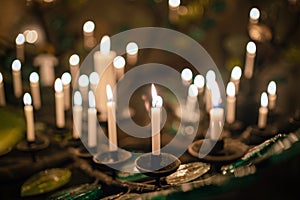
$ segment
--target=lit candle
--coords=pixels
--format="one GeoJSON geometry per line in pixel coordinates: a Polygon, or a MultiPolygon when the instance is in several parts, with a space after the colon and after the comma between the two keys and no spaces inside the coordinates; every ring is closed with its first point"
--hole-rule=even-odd
{"type": "Polygon", "coordinates": [[[41,84],[44,86],[53,86],[53,85],[55,78],[55,72],[54,67],[58,64],[58,60],[54,55],[50,54],[41,54],[34,58],[34,66],[40,66],[39,74],[40,76],[41,84]]]}
{"type": "Polygon", "coordinates": [[[95,94],[99,81],[99,76],[97,72],[93,72],[89,75],[90,87],[90,88],[94,93],[95,94]]]}
{"type": "Polygon", "coordinates": [[[170,0],[168,1],[169,7],[169,18],[170,22],[174,23],[177,22],[178,18],[178,10],[181,2],[179,1],[181,0],[170,0]]]}
{"type": "Polygon", "coordinates": [[[82,133],[82,99],[81,95],[79,91],[76,91],[74,94],[74,98],[73,115],[73,138],[77,139],[81,137],[82,133]]]}
{"type": "Polygon", "coordinates": [[[214,71],[213,70],[209,70],[206,74],[206,82],[205,97],[204,95],[205,99],[206,111],[209,112],[212,107],[212,102],[211,97],[212,99],[211,92],[210,84],[215,81],[216,77],[216,75],[214,71]]]}
{"type": "Polygon", "coordinates": [[[160,123],[161,113],[161,109],[163,102],[162,98],[159,96],[157,94],[154,84],[151,85],[152,97],[151,118],[151,122],[152,138],[152,155],[160,155],[160,142],[161,144],[160,137],[160,123]]]}
{"type": "Polygon", "coordinates": [[[235,87],[235,93],[237,94],[239,89],[240,77],[241,79],[242,72],[241,68],[239,66],[235,66],[232,70],[231,72],[231,76],[230,81],[234,83],[235,87]]]}
{"type": "Polygon", "coordinates": [[[5,106],[6,104],[5,93],[4,88],[3,77],[1,71],[0,73],[0,106],[5,106]]]}
{"type": "Polygon", "coordinates": [[[94,47],[96,43],[94,36],[94,33],[95,25],[93,21],[88,21],[84,23],[83,28],[84,43],[84,47],[89,50],[90,49],[94,47]]]}
{"type": "Polygon", "coordinates": [[[64,109],[67,110],[70,108],[70,88],[71,78],[71,74],[67,72],[63,73],[63,74],[61,78],[63,86],[64,98],[64,109]]]}
{"type": "Polygon", "coordinates": [[[82,96],[83,101],[86,102],[87,102],[88,98],[88,93],[89,79],[87,75],[83,74],[79,77],[78,83],[79,87],[79,90],[82,96]]]}
{"type": "Polygon", "coordinates": [[[276,104],[277,95],[276,94],[276,83],[274,81],[270,81],[268,85],[267,91],[268,93],[268,99],[269,109],[271,110],[275,108],[276,104]]]}
{"type": "Polygon", "coordinates": [[[16,58],[20,60],[22,62],[24,62],[24,47],[25,37],[24,35],[20,33],[16,38],[15,43],[16,41],[16,58]]]}
{"type": "Polygon", "coordinates": [[[39,76],[36,72],[32,72],[29,77],[31,92],[33,100],[33,105],[36,110],[40,109],[41,105],[40,89],[39,84],[39,76]]]}
{"type": "Polygon", "coordinates": [[[260,13],[259,9],[255,8],[252,8],[249,13],[249,22],[254,24],[258,23],[260,17],[260,13]]]}
{"type": "Polygon", "coordinates": [[[193,114],[195,110],[196,102],[197,104],[198,88],[193,84],[192,83],[189,87],[188,91],[188,95],[186,105],[186,111],[189,116],[193,116],[193,114]]]}
{"type": "Polygon", "coordinates": [[[116,114],[115,107],[115,103],[113,99],[113,94],[110,85],[108,85],[106,86],[107,98],[107,103],[108,121],[108,126],[109,144],[109,150],[112,151],[117,151],[118,146],[117,141],[116,121],[116,114]]]}
{"type": "Polygon", "coordinates": [[[247,79],[253,78],[252,77],[254,68],[254,64],[256,53],[256,46],[254,42],[251,41],[247,43],[246,50],[246,56],[245,63],[244,74],[247,79]]]}
{"type": "Polygon", "coordinates": [[[115,70],[117,80],[119,80],[123,77],[124,73],[124,68],[126,63],[124,58],[122,56],[118,56],[116,57],[115,57],[113,61],[113,65],[115,70]]]}
{"type": "Polygon", "coordinates": [[[198,92],[201,94],[203,91],[205,83],[205,80],[203,76],[199,74],[194,78],[194,85],[198,88],[198,92]]]}
{"type": "Polygon", "coordinates": [[[13,61],[12,65],[13,79],[14,93],[17,98],[21,97],[22,93],[22,86],[21,69],[21,62],[17,59],[13,61]]]}
{"type": "Polygon", "coordinates": [[[259,109],[258,126],[258,128],[265,128],[267,124],[268,107],[268,97],[266,92],[263,92],[261,95],[261,107],[259,109]]]}
{"type": "Polygon", "coordinates": [[[93,148],[97,146],[97,111],[95,107],[95,97],[92,91],[89,91],[88,96],[89,101],[88,116],[88,147],[93,148]]]}
{"type": "Polygon", "coordinates": [[[126,49],[126,59],[128,64],[131,65],[135,65],[137,63],[138,55],[138,45],[136,43],[132,42],[131,42],[127,44],[126,49]]]}
{"type": "Polygon", "coordinates": [[[182,83],[186,86],[190,85],[191,84],[193,75],[191,70],[187,68],[186,68],[182,70],[181,75],[182,83]]]}
{"type": "Polygon", "coordinates": [[[56,126],[59,128],[64,128],[65,126],[65,122],[64,105],[64,98],[63,87],[62,82],[60,78],[57,78],[55,81],[54,87],[55,91],[55,99],[56,117],[56,126]]]}
{"type": "Polygon", "coordinates": [[[72,79],[72,86],[74,86],[75,82],[76,79],[77,81],[77,77],[79,72],[79,68],[80,58],[77,54],[74,54],[70,56],[69,61],[70,71],[72,79]]]}
{"type": "Polygon", "coordinates": [[[24,107],[24,111],[26,120],[27,128],[27,141],[30,142],[34,142],[35,140],[34,120],[33,112],[33,108],[31,104],[32,102],[31,97],[29,93],[25,93],[23,97],[23,101],[25,106],[24,107]]]}
{"type": "Polygon", "coordinates": [[[227,106],[226,119],[227,123],[232,124],[235,120],[236,101],[235,92],[235,86],[233,82],[229,82],[226,89],[227,97],[227,106]]]}

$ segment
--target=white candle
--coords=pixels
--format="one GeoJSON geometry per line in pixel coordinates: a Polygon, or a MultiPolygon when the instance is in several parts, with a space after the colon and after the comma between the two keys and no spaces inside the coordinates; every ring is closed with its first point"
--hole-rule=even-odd
{"type": "Polygon", "coordinates": [[[181,2],[179,1],[181,0],[170,0],[168,1],[169,7],[169,18],[170,22],[174,23],[177,22],[178,18],[178,10],[181,2]]]}
{"type": "Polygon", "coordinates": [[[41,105],[40,89],[39,84],[39,76],[36,72],[32,72],[29,77],[31,92],[33,100],[33,105],[36,110],[40,109],[41,105]]]}
{"type": "Polygon", "coordinates": [[[259,109],[258,126],[258,128],[265,128],[267,124],[268,107],[268,97],[266,92],[263,92],[261,96],[261,107],[259,109]]]}
{"type": "Polygon", "coordinates": [[[187,68],[186,68],[182,70],[181,75],[182,83],[186,86],[190,85],[191,84],[193,75],[191,70],[187,68]]]}
{"type": "Polygon", "coordinates": [[[40,76],[41,84],[44,86],[53,86],[53,85],[55,78],[55,72],[54,67],[58,64],[58,60],[54,55],[50,54],[39,54],[34,60],[34,66],[40,66],[39,74],[40,76]]]}
{"type": "Polygon", "coordinates": [[[70,88],[71,78],[71,74],[67,72],[63,73],[63,74],[61,78],[63,86],[64,98],[64,109],[67,110],[70,108],[70,88]]]}
{"type": "Polygon", "coordinates": [[[249,22],[254,24],[258,23],[260,16],[260,12],[258,8],[252,8],[249,13],[249,22]]]}
{"type": "Polygon", "coordinates": [[[88,116],[88,147],[93,148],[97,146],[97,111],[95,107],[95,97],[92,91],[89,91],[88,96],[89,101],[88,116]]]}
{"type": "Polygon", "coordinates": [[[198,88],[193,84],[192,83],[189,87],[188,91],[188,95],[186,103],[186,111],[189,116],[193,116],[193,114],[195,110],[196,102],[197,104],[198,88]]]}
{"type": "Polygon", "coordinates": [[[81,95],[79,91],[76,91],[74,94],[74,98],[73,115],[73,138],[75,138],[76,139],[81,137],[82,133],[82,109],[83,111],[82,104],[82,99],[81,95]]]}
{"type": "Polygon", "coordinates": [[[212,107],[212,102],[211,97],[212,99],[211,92],[210,84],[215,81],[216,77],[216,75],[214,71],[213,70],[209,70],[206,74],[206,86],[204,100],[205,98],[206,111],[209,112],[212,107]]]}
{"type": "Polygon", "coordinates": [[[202,75],[198,74],[194,79],[194,85],[198,88],[198,92],[201,94],[202,93],[204,89],[205,81],[204,77],[202,75]]]}
{"type": "Polygon", "coordinates": [[[84,47],[89,50],[90,49],[94,47],[96,43],[94,36],[94,33],[95,25],[93,21],[88,21],[84,23],[83,28],[84,43],[84,47]]]}
{"type": "Polygon", "coordinates": [[[118,56],[114,58],[113,62],[114,70],[115,68],[116,79],[119,80],[123,77],[124,73],[124,68],[126,63],[124,58],[122,56],[118,56]]]}
{"type": "Polygon", "coordinates": [[[4,88],[3,77],[1,71],[0,73],[0,106],[4,106],[6,105],[6,101],[4,88]]]}
{"type": "Polygon", "coordinates": [[[29,93],[25,93],[23,97],[23,101],[25,106],[24,107],[24,111],[26,120],[27,128],[27,141],[30,142],[34,142],[35,140],[34,120],[33,112],[33,108],[31,104],[32,102],[31,97],[29,93]]]}
{"type": "Polygon", "coordinates": [[[72,79],[72,87],[74,87],[75,81],[75,79],[76,81],[78,76],[79,70],[80,57],[76,54],[72,54],[74,55],[71,55],[69,59],[69,63],[70,71],[72,79]]]}
{"type": "Polygon", "coordinates": [[[269,109],[271,110],[275,108],[276,104],[277,95],[276,94],[276,83],[274,81],[270,81],[268,85],[267,91],[268,93],[268,99],[269,109]]]}
{"type": "Polygon", "coordinates": [[[14,93],[17,98],[21,97],[22,93],[22,86],[21,69],[21,62],[17,59],[13,61],[12,66],[13,79],[14,93]]]}
{"type": "Polygon", "coordinates": [[[64,128],[65,126],[65,121],[64,104],[64,98],[63,87],[62,82],[60,78],[57,78],[55,81],[54,87],[55,91],[55,99],[56,117],[56,126],[59,128],[64,128]]]}
{"type": "Polygon", "coordinates": [[[116,121],[116,114],[115,107],[115,103],[113,99],[113,94],[110,85],[108,85],[106,86],[107,98],[107,103],[108,121],[108,126],[109,144],[109,150],[112,151],[117,151],[118,146],[117,141],[116,121]]]}
{"type": "Polygon", "coordinates": [[[80,76],[78,81],[79,89],[80,92],[82,96],[83,101],[86,102],[87,102],[88,98],[88,93],[89,79],[87,75],[84,74],[80,76]]]}
{"type": "Polygon", "coordinates": [[[160,148],[161,148],[160,133],[161,109],[163,102],[161,97],[157,95],[157,93],[154,84],[151,85],[152,97],[151,118],[151,122],[152,138],[152,155],[160,155],[161,151],[160,148]]]}
{"type": "Polygon", "coordinates": [[[98,86],[99,80],[99,76],[97,72],[93,72],[89,75],[90,87],[90,88],[94,93],[94,95],[96,91],[98,86]]]}
{"type": "Polygon", "coordinates": [[[235,86],[233,82],[229,82],[226,89],[227,97],[227,106],[226,119],[227,123],[232,124],[235,120],[236,104],[235,90],[235,86]]]}
{"type": "Polygon", "coordinates": [[[20,60],[22,62],[24,62],[24,47],[25,37],[24,35],[20,33],[16,38],[15,43],[16,41],[16,58],[20,60]]]}
{"type": "Polygon", "coordinates": [[[231,72],[231,76],[230,81],[234,83],[235,87],[235,93],[237,94],[239,90],[239,86],[240,80],[242,73],[242,71],[240,67],[239,66],[235,66],[232,70],[231,72]]]}
{"type": "Polygon", "coordinates": [[[254,69],[254,64],[256,53],[256,46],[254,42],[251,41],[247,43],[246,50],[246,56],[245,63],[244,74],[247,79],[253,78],[252,77],[254,69]]]}
{"type": "Polygon", "coordinates": [[[131,65],[135,65],[137,63],[138,55],[138,46],[135,42],[131,42],[126,45],[126,59],[128,64],[131,65]]]}

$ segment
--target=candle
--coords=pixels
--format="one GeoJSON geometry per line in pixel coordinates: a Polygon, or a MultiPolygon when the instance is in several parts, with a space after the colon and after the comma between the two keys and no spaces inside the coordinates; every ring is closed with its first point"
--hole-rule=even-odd
{"type": "Polygon", "coordinates": [[[186,111],[189,116],[193,116],[193,115],[197,101],[198,92],[198,88],[193,84],[192,83],[189,87],[188,91],[188,95],[186,103],[186,111]]]}
{"type": "Polygon", "coordinates": [[[182,70],[181,75],[182,83],[186,86],[190,85],[191,84],[193,75],[191,70],[187,68],[186,68],[182,70]]]}
{"type": "Polygon", "coordinates": [[[87,102],[88,98],[88,91],[89,79],[87,75],[83,74],[79,77],[78,83],[79,87],[79,90],[82,96],[83,101],[86,102],[87,102]]]}
{"type": "Polygon", "coordinates": [[[74,55],[71,55],[69,59],[69,63],[70,71],[72,79],[72,86],[74,86],[75,82],[76,79],[77,81],[77,77],[79,72],[79,68],[80,58],[77,54],[72,54],[74,55]]]}
{"type": "Polygon", "coordinates": [[[95,107],[95,97],[92,91],[89,91],[88,96],[89,103],[88,114],[88,147],[93,148],[97,146],[97,111],[95,107]]]}
{"type": "Polygon", "coordinates": [[[124,73],[124,68],[126,63],[124,58],[122,56],[118,56],[116,57],[115,57],[113,61],[113,65],[114,67],[117,80],[119,80],[123,77],[124,73]]]}
{"type": "Polygon", "coordinates": [[[31,92],[33,100],[33,105],[36,110],[40,109],[41,105],[40,89],[39,84],[39,76],[36,72],[32,72],[29,77],[31,92]]]}
{"type": "Polygon", "coordinates": [[[70,108],[70,88],[71,78],[71,74],[67,72],[63,73],[63,74],[61,78],[63,86],[64,98],[64,109],[67,110],[70,108]]]}
{"type": "Polygon", "coordinates": [[[233,82],[229,82],[226,89],[227,97],[227,105],[226,120],[228,124],[232,124],[235,120],[236,101],[235,92],[235,84],[233,82]]]}
{"type": "Polygon", "coordinates": [[[194,78],[194,85],[198,88],[198,92],[201,93],[202,93],[204,88],[205,82],[205,80],[203,76],[199,74],[194,78]]]}
{"type": "Polygon", "coordinates": [[[15,41],[16,43],[16,58],[20,60],[22,62],[24,62],[24,47],[25,37],[24,35],[20,33],[21,34],[18,34],[15,41]]]}
{"type": "Polygon", "coordinates": [[[270,81],[268,85],[267,91],[268,93],[268,99],[269,109],[271,110],[275,108],[276,104],[277,95],[276,94],[276,83],[274,81],[270,81]]]}
{"type": "Polygon", "coordinates": [[[54,87],[55,91],[55,99],[56,117],[56,126],[59,128],[63,128],[65,127],[65,123],[64,102],[64,98],[63,87],[62,82],[60,78],[57,78],[55,81],[54,87]]]}
{"type": "Polygon", "coordinates": [[[249,13],[249,22],[253,24],[259,23],[258,22],[260,17],[260,13],[259,9],[255,8],[252,8],[249,13]]]}
{"type": "Polygon", "coordinates": [[[94,47],[96,43],[94,36],[94,33],[95,25],[93,21],[88,21],[84,23],[83,28],[84,43],[84,47],[89,50],[90,49],[94,47]]]}
{"type": "Polygon", "coordinates": [[[81,137],[82,133],[82,99],[81,95],[79,91],[76,91],[74,94],[74,98],[73,115],[73,138],[77,139],[81,137]]]}
{"type": "Polygon", "coordinates": [[[211,82],[215,81],[216,76],[214,71],[213,70],[209,70],[206,74],[206,86],[204,100],[205,98],[206,111],[209,112],[212,107],[211,93],[211,89],[210,86],[211,82]]]}
{"type": "Polygon", "coordinates": [[[35,30],[28,30],[24,31],[24,33],[26,42],[32,44],[38,41],[38,32],[35,30]]]}
{"type": "Polygon", "coordinates": [[[115,103],[113,99],[113,94],[110,85],[108,85],[106,86],[107,98],[107,103],[108,121],[108,126],[109,144],[109,150],[112,151],[117,151],[118,146],[117,141],[116,121],[116,114],[115,107],[115,103]]]}
{"type": "Polygon", "coordinates": [[[5,93],[4,88],[3,77],[1,71],[0,73],[0,106],[5,106],[6,104],[5,93]]]}
{"type": "Polygon", "coordinates": [[[151,118],[151,122],[152,138],[152,155],[160,155],[160,142],[160,123],[161,113],[161,109],[163,102],[162,98],[159,96],[157,94],[154,84],[151,85],[152,97],[151,118]]]}
{"type": "Polygon", "coordinates": [[[44,86],[52,86],[54,82],[55,78],[55,74],[54,67],[58,64],[58,60],[54,55],[50,54],[41,54],[34,58],[34,66],[40,66],[39,74],[40,76],[41,84],[44,86]]]}
{"type": "Polygon", "coordinates": [[[26,120],[27,128],[27,141],[30,142],[34,142],[35,140],[34,120],[33,112],[33,108],[31,104],[32,102],[31,97],[29,93],[25,93],[23,97],[23,101],[25,106],[24,107],[24,111],[26,120]]]}
{"type": "Polygon", "coordinates": [[[246,47],[246,56],[245,63],[244,74],[247,79],[248,79],[252,78],[255,58],[256,54],[256,46],[254,42],[250,41],[250,43],[249,41],[246,47]]]}
{"type": "Polygon", "coordinates": [[[17,59],[13,61],[12,65],[13,79],[14,93],[17,98],[21,97],[22,93],[22,87],[21,70],[21,62],[17,59]]]}
{"type": "Polygon", "coordinates": [[[240,77],[241,79],[242,72],[241,68],[238,66],[236,66],[232,69],[231,74],[230,82],[233,82],[235,86],[235,93],[237,94],[239,89],[240,77]]]}
{"type": "Polygon", "coordinates": [[[126,45],[126,55],[127,63],[130,65],[135,65],[137,63],[138,55],[138,45],[136,43],[132,42],[131,42],[126,45]]]}
{"type": "Polygon", "coordinates": [[[261,95],[261,107],[259,109],[258,126],[258,128],[265,128],[267,124],[267,120],[268,108],[267,109],[268,105],[268,97],[266,93],[267,92],[263,92],[261,95]]]}
{"type": "Polygon", "coordinates": [[[169,18],[170,22],[174,23],[177,22],[178,18],[178,10],[181,2],[179,1],[181,0],[170,0],[168,1],[169,7],[169,18]]]}
{"type": "Polygon", "coordinates": [[[90,87],[90,88],[94,93],[95,94],[99,81],[99,76],[97,72],[93,72],[89,75],[90,87]]]}

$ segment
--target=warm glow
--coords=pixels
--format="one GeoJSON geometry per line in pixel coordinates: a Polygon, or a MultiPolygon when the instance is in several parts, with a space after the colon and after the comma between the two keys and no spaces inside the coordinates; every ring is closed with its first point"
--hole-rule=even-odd
{"type": "Polygon", "coordinates": [[[138,53],[138,45],[136,44],[137,43],[131,42],[127,44],[126,49],[126,53],[130,55],[134,55],[138,53]]]}
{"type": "Polygon", "coordinates": [[[122,56],[118,56],[114,58],[113,62],[113,66],[118,69],[124,68],[125,64],[126,64],[125,60],[122,56]]]}
{"type": "Polygon", "coordinates": [[[26,42],[30,43],[34,43],[36,42],[38,38],[38,34],[36,30],[28,30],[24,32],[25,36],[26,42]]]}
{"type": "Polygon", "coordinates": [[[2,83],[3,79],[2,73],[0,71],[0,83],[2,83]]]}
{"type": "Polygon", "coordinates": [[[274,95],[276,94],[276,83],[274,81],[270,81],[268,85],[267,91],[269,93],[267,94],[274,95]]]}
{"type": "Polygon", "coordinates": [[[179,7],[180,3],[181,3],[180,0],[169,0],[168,3],[171,8],[175,8],[179,7]]]}
{"type": "Polygon", "coordinates": [[[21,69],[21,62],[17,59],[13,61],[12,66],[12,70],[15,71],[20,71],[21,69]]]}
{"type": "Polygon", "coordinates": [[[63,73],[63,74],[61,78],[63,85],[67,85],[70,84],[72,79],[71,78],[71,74],[67,72],[63,73]]]}
{"type": "Polygon", "coordinates": [[[83,27],[83,31],[87,33],[90,33],[94,31],[95,27],[95,25],[93,21],[88,21],[84,23],[83,27]]]}
{"type": "Polygon", "coordinates": [[[89,83],[89,79],[87,75],[84,74],[80,76],[78,81],[79,87],[87,87],[89,83]]]}
{"type": "Polygon", "coordinates": [[[57,78],[55,81],[54,88],[56,93],[57,92],[62,92],[63,91],[63,87],[62,82],[60,78],[57,78]]]}
{"type": "Polygon", "coordinates": [[[193,75],[191,70],[187,68],[186,68],[182,70],[181,75],[182,80],[183,80],[188,82],[192,80],[192,77],[193,75]]]}
{"type": "Polygon", "coordinates": [[[108,53],[109,55],[110,49],[111,44],[110,37],[106,35],[102,37],[100,44],[100,51],[101,53],[107,55],[108,53]]]}
{"type": "Polygon", "coordinates": [[[113,93],[110,85],[108,83],[106,86],[106,92],[108,101],[113,101],[113,93]]]}
{"type": "Polygon", "coordinates": [[[254,20],[258,20],[260,16],[260,11],[256,8],[252,8],[250,11],[249,15],[250,19],[254,20]]]}
{"type": "Polygon", "coordinates": [[[203,88],[205,83],[205,80],[203,76],[201,75],[196,75],[196,77],[194,79],[194,85],[195,85],[199,88],[203,88]]]}
{"type": "Polygon", "coordinates": [[[34,72],[32,72],[29,77],[30,82],[33,83],[37,83],[39,81],[39,77],[38,73],[34,72]]]}
{"type": "Polygon", "coordinates": [[[20,33],[21,34],[17,34],[19,35],[17,36],[15,41],[17,45],[21,45],[24,44],[25,40],[25,36],[24,35],[20,33]]]}
{"type": "Polygon", "coordinates": [[[209,87],[211,91],[211,93],[212,103],[213,107],[217,107],[220,106],[221,100],[221,96],[220,92],[219,87],[216,81],[213,81],[209,82],[209,87]]]}
{"type": "Polygon", "coordinates": [[[74,65],[74,66],[79,64],[80,60],[80,57],[76,54],[72,54],[74,55],[71,55],[69,59],[69,63],[70,65],[74,65]]]}
{"type": "Polygon", "coordinates": [[[254,42],[250,41],[249,43],[248,41],[246,48],[247,52],[251,54],[255,54],[256,52],[256,46],[254,42]]]}
{"type": "Polygon", "coordinates": [[[214,71],[213,70],[209,70],[206,74],[206,82],[215,81],[216,77],[216,75],[214,71]]]}
{"type": "Polygon", "coordinates": [[[81,95],[79,91],[76,91],[74,94],[74,105],[77,106],[81,106],[82,104],[82,99],[81,95]]]}
{"type": "Polygon", "coordinates": [[[229,82],[227,85],[226,90],[226,94],[231,97],[234,97],[235,95],[235,86],[233,82],[229,82]]]}
{"type": "Polygon", "coordinates": [[[30,94],[29,93],[25,93],[23,97],[24,106],[25,105],[31,105],[32,103],[32,99],[30,94]]]}
{"type": "Polygon", "coordinates": [[[92,72],[89,76],[89,80],[91,84],[96,85],[99,83],[99,76],[97,72],[92,72]]]}
{"type": "Polygon", "coordinates": [[[90,90],[88,94],[89,106],[91,108],[95,108],[95,106],[96,106],[94,93],[91,91],[90,90]]]}
{"type": "Polygon", "coordinates": [[[261,95],[261,106],[263,107],[267,107],[268,105],[268,97],[266,92],[263,92],[261,95]]]}
{"type": "Polygon", "coordinates": [[[155,87],[153,83],[151,86],[152,102],[152,107],[161,107],[163,103],[162,97],[157,95],[157,92],[155,87]]]}
{"type": "Polygon", "coordinates": [[[193,84],[192,83],[189,87],[188,92],[188,96],[193,97],[197,97],[198,93],[198,89],[197,86],[196,86],[193,84]]]}
{"type": "Polygon", "coordinates": [[[239,66],[235,66],[232,70],[231,74],[231,78],[234,80],[239,80],[241,78],[242,72],[241,68],[239,66]]]}

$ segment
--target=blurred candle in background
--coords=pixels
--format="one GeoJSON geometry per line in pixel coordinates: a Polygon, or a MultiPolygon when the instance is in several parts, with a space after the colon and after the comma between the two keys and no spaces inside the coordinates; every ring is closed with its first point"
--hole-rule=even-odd
{"type": "Polygon", "coordinates": [[[14,93],[17,98],[21,97],[22,93],[22,86],[21,69],[21,62],[17,59],[13,61],[12,66],[13,83],[14,93]]]}
{"type": "Polygon", "coordinates": [[[247,43],[246,50],[246,56],[245,63],[244,74],[247,79],[251,79],[253,75],[254,67],[255,58],[256,54],[256,46],[254,42],[251,41],[247,43]]]}
{"type": "Polygon", "coordinates": [[[61,78],[63,86],[64,98],[64,108],[65,110],[69,110],[70,108],[70,84],[72,79],[71,78],[71,74],[67,72],[63,73],[63,74],[61,78]]]}
{"type": "Polygon", "coordinates": [[[126,45],[126,59],[128,64],[131,65],[135,65],[137,63],[138,55],[138,46],[135,42],[131,42],[126,45]]]}
{"type": "Polygon", "coordinates": [[[81,137],[82,133],[82,99],[81,95],[79,91],[77,91],[74,93],[74,97],[73,101],[74,103],[73,110],[73,138],[77,139],[81,137]]]}
{"type": "Polygon", "coordinates": [[[6,100],[4,87],[4,83],[2,74],[0,71],[0,106],[5,106],[6,104],[6,100]]]}
{"type": "Polygon", "coordinates": [[[36,110],[39,110],[41,106],[41,98],[40,93],[39,80],[39,76],[36,72],[32,72],[29,77],[31,92],[33,100],[33,105],[36,110]]]}
{"type": "Polygon", "coordinates": [[[240,80],[242,73],[242,71],[240,67],[239,66],[235,66],[232,70],[231,73],[230,82],[233,82],[235,86],[235,93],[237,94],[239,90],[239,86],[240,80]]]}
{"type": "Polygon", "coordinates": [[[124,68],[126,63],[124,58],[122,56],[118,56],[116,57],[115,57],[113,61],[113,65],[115,70],[117,80],[119,80],[123,77],[124,73],[124,68]]]}
{"type": "Polygon", "coordinates": [[[260,16],[260,12],[259,9],[254,7],[254,8],[251,9],[249,13],[249,22],[253,24],[257,24],[259,21],[260,16]]]}
{"type": "Polygon", "coordinates": [[[21,33],[19,34],[18,34],[15,41],[16,43],[16,58],[20,60],[23,64],[24,60],[24,50],[25,36],[21,33]]]}
{"type": "Polygon", "coordinates": [[[236,105],[235,88],[235,84],[233,82],[229,82],[227,85],[226,89],[227,97],[227,105],[226,120],[228,124],[232,124],[235,120],[236,105]]]}
{"type": "Polygon", "coordinates": [[[95,97],[92,91],[89,91],[88,94],[89,107],[88,110],[88,147],[91,148],[95,148],[97,145],[97,111],[95,107],[96,107],[95,102],[95,97]]]}
{"type": "Polygon", "coordinates": [[[83,101],[86,102],[88,101],[88,93],[89,79],[87,75],[83,74],[81,75],[80,76],[78,80],[79,90],[82,96],[83,101]]]}
{"type": "Polygon", "coordinates": [[[108,121],[108,126],[109,144],[109,150],[112,151],[117,151],[118,146],[117,139],[116,120],[116,114],[115,103],[113,97],[112,89],[111,89],[110,85],[106,85],[107,101],[108,99],[107,103],[108,121]]]}
{"type": "Polygon", "coordinates": [[[65,121],[64,104],[64,98],[63,87],[62,82],[60,78],[57,78],[55,81],[54,85],[55,93],[55,99],[56,117],[56,124],[57,128],[64,128],[65,126],[65,121]]]}
{"type": "Polygon", "coordinates": [[[25,93],[23,97],[23,101],[25,106],[24,107],[24,111],[26,120],[27,130],[27,141],[30,142],[34,142],[35,140],[34,120],[33,109],[32,104],[31,106],[32,101],[31,97],[29,93],[25,93]]]}
{"type": "Polygon", "coordinates": [[[94,92],[94,96],[99,82],[99,76],[97,72],[93,72],[89,75],[90,89],[94,92]]]}
{"type": "Polygon", "coordinates": [[[211,84],[215,81],[216,77],[216,75],[214,71],[213,70],[209,70],[206,74],[206,85],[204,98],[206,107],[206,111],[209,112],[212,107],[212,103],[211,88],[211,84]]]}
{"type": "Polygon", "coordinates": [[[199,94],[203,93],[205,82],[205,80],[203,76],[199,74],[194,78],[194,85],[198,88],[198,92],[199,94]]]}
{"type": "Polygon", "coordinates": [[[176,23],[178,20],[178,10],[181,2],[179,1],[181,0],[170,0],[168,1],[169,9],[169,21],[172,23],[176,23]]]}
{"type": "Polygon", "coordinates": [[[70,71],[72,79],[72,87],[74,87],[75,81],[76,81],[78,76],[79,70],[80,57],[76,54],[74,54],[70,56],[69,61],[70,71]]]}
{"type": "Polygon", "coordinates": [[[267,123],[268,107],[267,109],[268,105],[268,97],[266,92],[263,92],[261,95],[261,105],[259,109],[258,124],[258,128],[262,129],[266,127],[267,123]]]}
{"type": "Polygon", "coordinates": [[[270,81],[267,88],[268,95],[268,99],[269,109],[272,110],[275,108],[276,104],[277,95],[276,94],[276,83],[274,81],[270,81]]]}
{"type": "Polygon", "coordinates": [[[86,21],[83,26],[83,34],[84,38],[83,39],[84,47],[88,50],[92,49],[96,44],[96,41],[94,35],[95,23],[92,21],[86,21]]]}
{"type": "Polygon", "coordinates": [[[186,68],[182,70],[181,75],[182,83],[186,86],[190,85],[192,81],[193,76],[192,71],[188,68],[186,68]]]}

